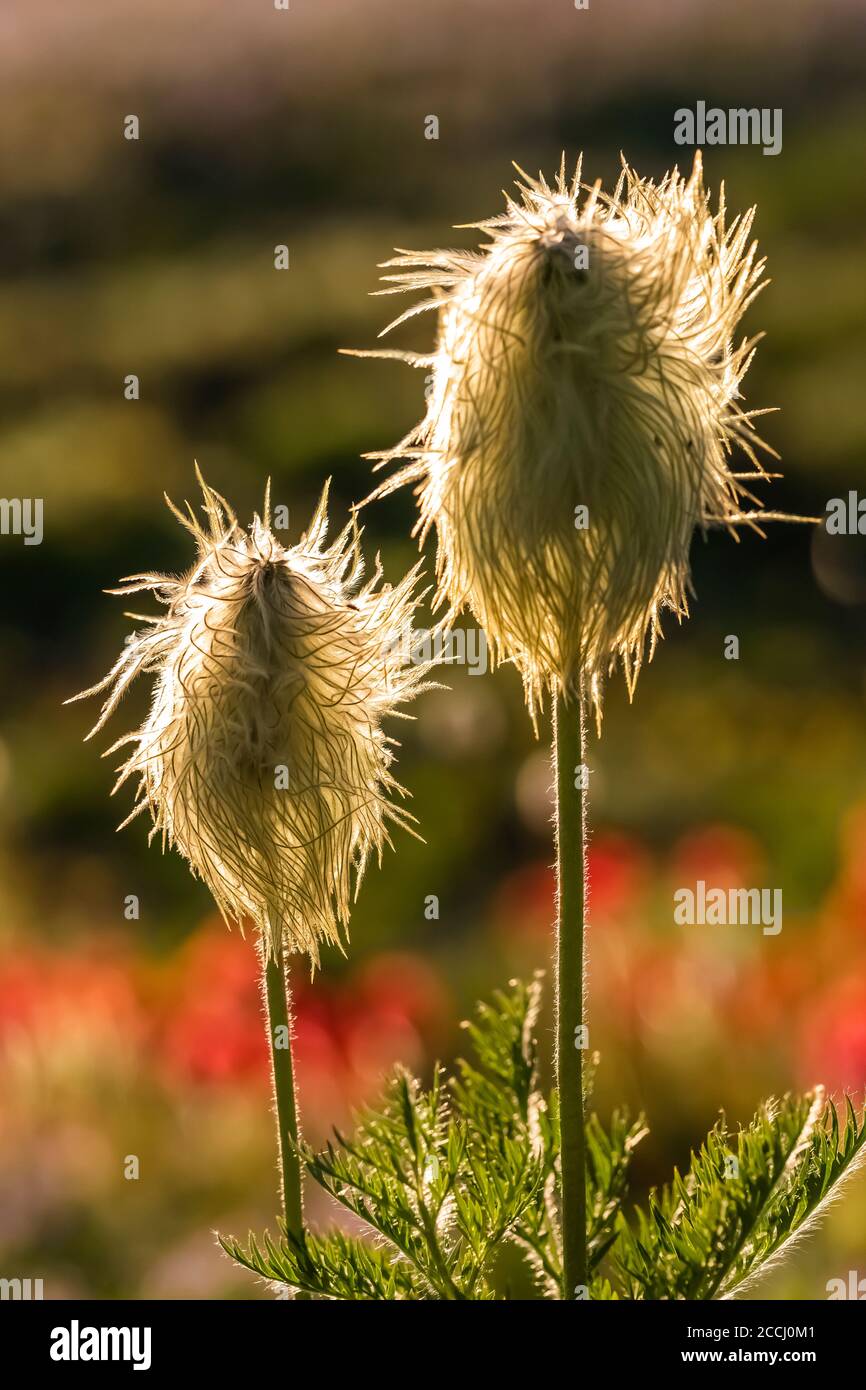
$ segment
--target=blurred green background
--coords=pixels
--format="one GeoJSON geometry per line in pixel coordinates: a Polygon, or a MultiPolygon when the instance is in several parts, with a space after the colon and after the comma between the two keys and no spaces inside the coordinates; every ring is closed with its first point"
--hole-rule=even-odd
{"type": "MultiPolygon", "coordinates": [[[[393,246],[471,245],[474,233],[450,228],[499,211],[512,162],[548,172],[585,150],[585,177],[615,181],[620,151],[645,175],[692,159],[672,142],[676,107],[707,105],[783,108],[783,152],[773,159],[750,147],[705,150],[705,179],[737,211],[758,203],[756,230],[774,282],[749,313],[747,331],[767,331],[746,384],[749,406],[779,405],[763,432],[782,457],[785,477],[765,492],[771,506],[812,515],[866,481],[865,10],[840,0],[592,0],[586,12],[566,0],[293,0],[287,13],[265,0],[81,0],[74,6],[6,0],[0,18],[0,496],[44,498],[44,544],[0,538],[0,1276],[44,1278],[46,1297],[267,1297],[216,1251],[212,1229],[241,1233],[273,1222],[275,1173],[253,946],[226,931],[178,858],[147,849],[144,821],[115,836],[129,799],[109,802],[112,764],[82,742],[95,710],[61,703],[111,665],[130,626],[104,589],[135,570],[185,568],[190,545],[161,500],[195,498],[193,459],[245,517],[259,504],[268,475],[298,537],[326,477],[333,477],[333,525],[371,488],[363,452],[389,446],[421,415],[423,380],[400,365],[339,357],[338,347],[372,345],[394,302],[369,298],[393,246]],[[289,246],[290,270],[274,270],[274,245],[289,246]],[[124,920],[126,895],[140,896],[140,921],[124,920]],[[140,400],[124,399],[124,377],[140,376],[140,400]],[[140,118],[139,141],[122,138],[128,114],[140,118]],[[439,116],[439,140],[424,139],[426,116],[439,116]],[[124,1177],[127,1155],[139,1157],[139,1180],[124,1177]]],[[[777,525],[767,536],[695,542],[693,617],[680,630],[671,624],[630,708],[621,678],[610,684],[602,740],[591,739],[591,1043],[603,1054],[596,1101],[646,1108],[652,1129],[636,1168],[639,1191],[665,1178],[723,1109],[732,1124],[744,1123],[765,1094],[821,1080],[834,1089],[866,1082],[866,553],[863,541],[777,525]],[[783,888],[784,931],[673,926],[672,891],[695,881],[783,888]],[[740,637],[740,661],[723,659],[726,635],[740,637]]],[[[401,730],[400,780],[410,789],[426,843],[403,837],[360,894],[348,959],[329,951],[314,983],[298,968],[300,1104],[309,1137],[322,1139],[398,1058],[423,1072],[461,1047],[459,1024],[481,994],[548,963],[553,909],[546,730],[534,741],[514,671],[478,676],[456,668],[401,730]],[[439,920],[425,919],[425,898],[437,895],[439,920]]],[[[827,1279],[866,1272],[866,1192],[862,1183],[820,1236],[765,1288],[771,1298],[824,1298],[827,1279]]],[[[366,512],[366,542],[393,581],[414,561],[412,498],[403,494],[366,512]]],[[[428,349],[433,324],[425,317],[401,331],[399,346],[428,349]]],[[[130,695],[113,738],[146,710],[145,688],[130,695]]]]}

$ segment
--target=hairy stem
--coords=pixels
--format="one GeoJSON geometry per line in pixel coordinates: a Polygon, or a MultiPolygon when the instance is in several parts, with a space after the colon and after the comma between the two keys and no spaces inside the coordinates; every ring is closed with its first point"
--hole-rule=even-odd
{"type": "Polygon", "coordinates": [[[264,965],[264,994],[266,1004],[273,1087],[278,1133],[278,1150],[281,1178],[283,1213],[288,1233],[300,1241],[303,1230],[300,1163],[297,1149],[299,1136],[292,1054],[291,1024],[289,1005],[289,990],[283,949],[280,945],[274,954],[269,952],[263,938],[260,948],[264,965]]]}
{"type": "Polygon", "coordinates": [[[570,1301],[578,1296],[579,1286],[587,1285],[586,1181],[583,1066],[584,1044],[584,932],[586,897],[585,874],[585,814],[584,719],[582,701],[567,705],[560,690],[556,694],[554,709],[554,760],[556,789],[557,907],[556,964],[556,1066],[561,1128],[561,1168],[560,1177],[563,1262],[562,1297],[570,1301]]]}

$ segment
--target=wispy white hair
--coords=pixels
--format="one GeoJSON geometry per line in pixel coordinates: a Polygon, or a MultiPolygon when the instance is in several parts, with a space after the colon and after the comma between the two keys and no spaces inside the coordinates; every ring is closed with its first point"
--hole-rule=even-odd
{"type": "Polygon", "coordinates": [[[418,566],[394,587],[381,583],[381,567],[362,585],[363,562],[357,528],[352,524],[327,548],[326,487],[305,536],[293,547],[285,547],[271,531],[269,500],[245,532],[227,503],[200,478],[207,525],[201,525],[188,503],[186,514],[171,509],[196,540],[198,555],[192,570],[179,578],[153,573],[131,576],[115,593],[151,591],[167,610],[129,638],[123,653],[104,680],[78,697],[109,691],[93,736],[105,723],[137,674],[156,678],[151,711],[141,727],[112,746],[133,745],[114,790],[135,775],[140,779],[134,815],[149,809],[155,833],[180,852],[207,885],[227,922],[253,921],[271,948],[279,942],[318,961],[320,942],[341,943],[348,922],[353,877],[359,880],[372,850],[381,856],[390,821],[407,827],[412,819],[393,797],[405,794],[391,773],[393,741],[382,731],[382,720],[422,688],[427,666],[402,659],[399,639],[415,612],[418,566]]]}
{"type": "Polygon", "coordinates": [[[732,343],[737,323],[762,286],[763,265],[750,238],[754,209],[726,226],[724,195],[712,213],[698,155],[688,180],[673,171],[656,184],[625,166],[612,197],[581,183],[580,165],[569,183],[563,165],[553,186],[525,175],[502,215],[476,224],[490,238],[481,251],[400,252],[388,265],[389,292],[433,290],[388,327],[426,309],[438,311],[437,349],[430,357],[394,352],[356,354],[401,357],[431,373],[426,416],[397,446],[370,458],[407,461],[372,496],[385,495],[406,482],[416,484],[421,541],[433,526],[437,535],[437,602],[470,609],[493,643],[495,656],[517,664],[532,713],[554,681],[568,695],[583,689],[600,709],[603,680],[619,660],[632,690],[649,636],[651,654],[662,608],[686,616],[690,544],[695,527],[752,525],[778,514],[742,508],[751,497],[739,480],[766,476],[754,450],[761,444],[738,391],[757,340],[732,343]],[[752,471],[734,474],[728,461],[735,444],[746,452],[752,471]]]}

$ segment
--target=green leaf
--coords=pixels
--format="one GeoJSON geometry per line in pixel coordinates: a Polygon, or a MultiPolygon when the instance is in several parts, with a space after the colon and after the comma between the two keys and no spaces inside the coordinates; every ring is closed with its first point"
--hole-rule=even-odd
{"type": "MultiPolygon", "coordinates": [[[[513,983],[480,1007],[466,1028],[474,1056],[460,1060],[448,1084],[437,1066],[429,1089],[398,1068],[378,1104],[358,1114],[351,1137],[339,1136],[318,1153],[303,1145],[300,1153],[307,1173],[351,1218],[353,1235],[339,1230],[298,1240],[288,1236],[220,1240],[227,1255],[262,1278],[313,1297],[337,1300],[486,1301],[506,1296],[497,1287],[495,1265],[502,1243],[512,1242],[523,1252],[542,1298],[560,1299],[562,1274],[558,1207],[559,1119],[557,1093],[542,1094],[538,1082],[536,1028],[541,998],[541,978],[513,983]]],[[[844,1122],[820,1092],[765,1103],[749,1126],[731,1134],[722,1116],[683,1174],[675,1169],[670,1182],[625,1216],[631,1158],[647,1127],[618,1108],[606,1127],[593,1112],[586,1119],[588,1295],[591,1299],[720,1299],[746,1294],[816,1223],[866,1160],[866,1122],[846,1096],[844,1122]]]]}
{"type": "Polygon", "coordinates": [[[246,1248],[230,1238],[220,1237],[220,1243],[228,1255],[246,1268],[268,1280],[317,1297],[341,1300],[424,1300],[428,1295],[424,1286],[413,1278],[411,1269],[401,1262],[393,1259],[384,1249],[336,1231],[322,1237],[307,1235],[301,1247],[284,1236],[277,1247],[266,1235],[262,1250],[251,1234],[246,1248]]]}
{"type": "Polygon", "coordinates": [[[864,1162],[866,1126],[858,1123],[850,1100],[846,1101],[848,1117],[844,1135],[840,1137],[837,1112],[820,1091],[764,1103],[749,1127],[729,1136],[723,1119],[710,1133],[684,1178],[675,1170],[672,1182],[659,1193],[651,1193],[648,1213],[638,1208],[630,1222],[618,1215],[615,1265],[622,1292],[630,1298],[708,1300],[736,1296],[745,1291],[787,1251],[793,1239],[808,1232],[843,1184],[864,1162]]]}

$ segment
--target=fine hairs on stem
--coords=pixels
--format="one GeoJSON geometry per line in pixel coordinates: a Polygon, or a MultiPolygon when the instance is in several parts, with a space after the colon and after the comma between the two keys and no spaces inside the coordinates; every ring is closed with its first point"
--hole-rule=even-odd
{"type": "Polygon", "coordinates": [[[558,690],[553,707],[553,758],[556,793],[556,856],[557,902],[555,969],[556,1037],[556,1069],[561,1131],[561,1180],[562,1298],[573,1299],[587,1287],[585,1140],[583,1056],[585,1044],[585,945],[586,887],[585,857],[586,811],[585,725],[582,699],[567,701],[558,690]]]}
{"type": "Polygon", "coordinates": [[[299,1241],[302,1237],[303,1225],[302,1187],[299,1153],[299,1132],[292,1048],[292,1020],[290,1006],[290,988],[284,951],[281,945],[270,952],[263,937],[259,942],[259,953],[263,968],[264,1000],[266,1010],[278,1141],[278,1151],[284,1219],[287,1233],[299,1241]]]}

